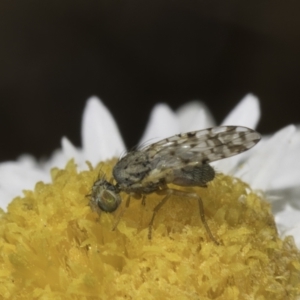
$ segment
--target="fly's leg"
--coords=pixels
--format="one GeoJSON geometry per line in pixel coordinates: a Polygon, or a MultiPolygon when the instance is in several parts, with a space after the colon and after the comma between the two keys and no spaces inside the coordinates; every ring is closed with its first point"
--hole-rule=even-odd
{"type": "Polygon", "coordinates": [[[153,211],[153,214],[151,220],[149,224],[148,235],[148,239],[151,239],[152,237],[152,230],[154,219],[156,215],[159,210],[166,202],[170,197],[173,194],[171,189],[168,189],[167,192],[167,194],[158,205],[156,205],[153,211]]]}
{"type": "Polygon", "coordinates": [[[144,206],[146,205],[146,195],[143,195],[142,198],[141,204],[144,206]]]}
{"type": "Polygon", "coordinates": [[[152,230],[154,219],[158,211],[166,202],[171,196],[171,195],[175,195],[181,197],[187,197],[194,198],[198,200],[199,210],[201,220],[211,240],[217,245],[219,245],[219,243],[214,237],[207,223],[205,216],[204,208],[202,200],[196,193],[189,193],[174,189],[167,189],[167,194],[162,200],[154,209],[152,218],[149,225],[149,229],[148,238],[151,239],[152,234],[152,230]]]}
{"type": "Polygon", "coordinates": [[[197,194],[191,193],[190,196],[196,198],[198,200],[199,208],[200,217],[203,224],[211,240],[217,245],[219,245],[219,243],[214,237],[206,221],[204,209],[202,200],[197,194]]]}
{"type": "Polygon", "coordinates": [[[116,221],[112,229],[112,231],[115,231],[121,219],[124,214],[125,210],[129,207],[130,201],[131,196],[129,194],[127,197],[125,206],[118,215],[116,219],[116,221]]]}

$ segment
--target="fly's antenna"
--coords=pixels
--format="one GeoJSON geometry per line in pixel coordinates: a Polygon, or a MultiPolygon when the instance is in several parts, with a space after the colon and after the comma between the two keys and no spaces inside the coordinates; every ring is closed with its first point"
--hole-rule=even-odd
{"type": "Polygon", "coordinates": [[[152,138],[147,140],[140,144],[136,146],[137,148],[135,149],[139,150],[143,149],[152,144],[153,144],[153,141],[157,142],[161,140],[162,139],[158,137],[154,137],[152,138]]]}
{"type": "Polygon", "coordinates": [[[124,151],[123,149],[118,158],[118,161],[122,159],[120,158],[124,158],[122,157],[126,156],[127,153],[131,151],[127,151],[125,148],[124,151]]]}
{"type": "Polygon", "coordinates": [[[136,144],[129,149],[127,153],[141,150],[151,144],[152,144],[151,141],[159,139],[157,138],[159,137],[154,137],[150,139],[146,141],[144,141],[144,142],[140,144],[136,144]]]}

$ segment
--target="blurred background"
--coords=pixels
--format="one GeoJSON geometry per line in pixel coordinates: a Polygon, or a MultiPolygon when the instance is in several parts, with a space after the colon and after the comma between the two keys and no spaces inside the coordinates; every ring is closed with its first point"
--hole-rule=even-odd
{"type": "Polygon", "coordinates": [[[258,130],[265,134],[273,132],[290,123],[300,123],[299,91],[300,85],[300,1],[254,0],[91,0],[80,1],[72,0],[35,0],[10,1],[1,0],[0,5],[0,132],[1,138],[0,161],[16,159],[21,153],[30,153],[39,158],[50,155],[52,151],[60,146],[61,136],[66,135],[76,146],[80,146],[80,135],[81,117],[87,98],[93,95],[99,96],[115,117],[128,147],[135,145],[143,133],[151,109],[156,102],[167,102],[174,110],[185,102],[196,99],[204,100],[219,123],[246,93],[252,92],[261,99],[262,118],[258,130]]]}

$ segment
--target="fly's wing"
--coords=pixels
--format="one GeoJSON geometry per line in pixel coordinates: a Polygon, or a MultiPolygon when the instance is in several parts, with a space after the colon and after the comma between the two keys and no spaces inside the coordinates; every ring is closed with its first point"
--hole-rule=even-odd
{"type": "Polygon", "coordinates": [[[215,161],[236,155],[245,151],[253,147],[261,138],[259,133],[249,128],[238,126],[220,126],[202,130],[185,133],[170,137],[140,149],[140,151],[144,151],[148,153],[149,160],[154,168],[161,170],[169,168],[175,169],[187,166],[191,166],[215,161]]]}

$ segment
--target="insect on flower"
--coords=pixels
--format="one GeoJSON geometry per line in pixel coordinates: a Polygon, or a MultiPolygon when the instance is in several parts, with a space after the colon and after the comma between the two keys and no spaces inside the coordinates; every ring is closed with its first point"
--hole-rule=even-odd
{"type": "Polygon", "coordinates": [[[112,212],[116,210],[121,203],[120,192],[124,192],[128,194],[126,205],[128,207],[131,196],[136,196],[143,197],[143,204],[147,194],[154,192],[165,195],[159,204],[154,208],[152,217],[149,226],[149,231],[148,236],[151,240],[153,222],[158,211],[172,195],[194,198],[198,200],[200,217],[205,228],[208,234],[213,241],[218,244],[206,222],[202,199],[197,194],[169,188],[167,185],[171,183],[178,186],[201,187],[207,187],[207,183],[213,180],[215,176],[215,171],[208,163],[236,155],[249,149],[259,142],[260,138],[260,134],[253,130],[245,127],[237,126],[220,126],[202,130],[180,134],[164,139],[160,141],[137,149],[129,152],[117,162],[113,169],[113,175],[116,185],[106,181],[104,177],[96,181],[92,187],[91,200],[91,206],[106,212],[112,212]]]}

